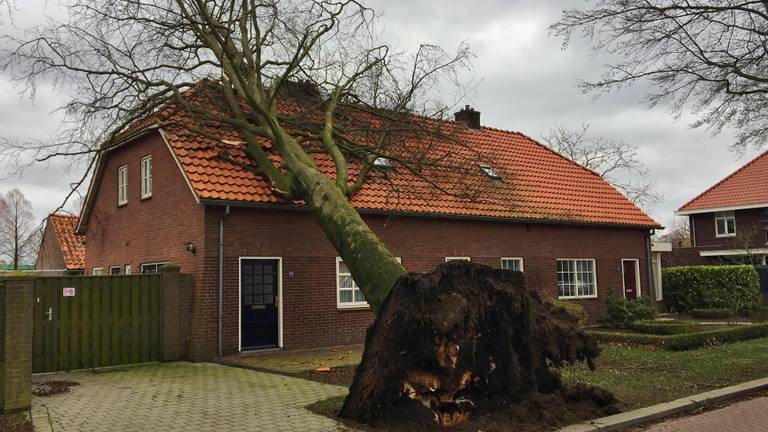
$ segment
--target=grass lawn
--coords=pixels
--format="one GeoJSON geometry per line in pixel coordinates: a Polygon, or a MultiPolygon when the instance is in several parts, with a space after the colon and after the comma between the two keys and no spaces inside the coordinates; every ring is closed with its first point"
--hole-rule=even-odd
{"type": "Polygon", "coordinates": [[[597,371],[591,372],[585,367],[569,368],[562,373],[565,383],[580,382],[600,387],[613,392],[622,403],[625,410],[629,410],[675,399],[685,396],[768,376],[768,337],[753,340],[687,351],[674,352],[641,348],[610,346],[603,346],[603,352],[596,361],[597,371]]]}

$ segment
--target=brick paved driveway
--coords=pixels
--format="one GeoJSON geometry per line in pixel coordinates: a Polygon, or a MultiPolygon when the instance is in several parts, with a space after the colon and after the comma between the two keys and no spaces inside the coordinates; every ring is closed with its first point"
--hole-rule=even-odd
{"type": "Polygon", "coordinates": [[[321,399],[346,394],[346,389],[305,380],[206,363],[195,364],[179,362],[128,367],[120,370],[97,374],[89,372],[76,372],[34,378],[38,380],[63,379],[78,381],[81,386],[71,387],[71,392],[51,397],[34,397],[32,411],[36,432],[51,431],[50,422],[55,432],[97,432],[118,431],[122,432],[219,431],[349,431],[333,420],[307,412],[304,406],[321,399]]]}
{"type": "Polygon", "coordinates": [[[768,397],[758,397],[753,399],[737,402],[728,406],[700,414],[671,420],[643,429],[648,432],[764,432],[768,430],[768,397]]]}

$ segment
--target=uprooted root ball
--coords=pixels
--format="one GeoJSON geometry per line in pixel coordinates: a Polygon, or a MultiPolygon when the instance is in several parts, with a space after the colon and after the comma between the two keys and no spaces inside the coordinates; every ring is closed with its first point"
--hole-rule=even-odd
{"type": "Polygon", "coordinates": [[[526,289],[522,273],[495,269],[467,262],[449,262],[426,274],[409,274],[399,279],[386,299],[375,322],[368,331],[364,355],[339,416],[368,424],[381,416],[396,414],[424,420],[430,419],[443,426],[451,426],[462,422],[485,402],[499,397],[521,399],[530,394],[555,394],[566,397],[558,372],[559,367],[585,361],[593,368],[593,360],[599,353],[596,342],[579,329],[575,319],[563,310],[542,301],[533,290],[526,289]]]}

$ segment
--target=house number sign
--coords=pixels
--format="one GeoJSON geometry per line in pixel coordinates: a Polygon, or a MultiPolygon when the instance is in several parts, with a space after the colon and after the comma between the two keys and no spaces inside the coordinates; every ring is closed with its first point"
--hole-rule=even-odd
{"type": "Polygon", "coordinates": [[[63,296],[66,297],[74,297],[76,293],[76,291],[74,287],[67,287],[63,288],[63,296]]]}

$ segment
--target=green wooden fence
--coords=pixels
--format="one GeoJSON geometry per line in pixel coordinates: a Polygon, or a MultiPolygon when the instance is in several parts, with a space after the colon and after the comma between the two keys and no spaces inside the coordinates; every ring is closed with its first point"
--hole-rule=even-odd
{"type": "Polygon", "coordinates": [[[34,318],[33,373],[60,371],[158,361],[161,341],[162,277],[158,275],[84,276],[41,277],[34,280],[34,318]]]}

